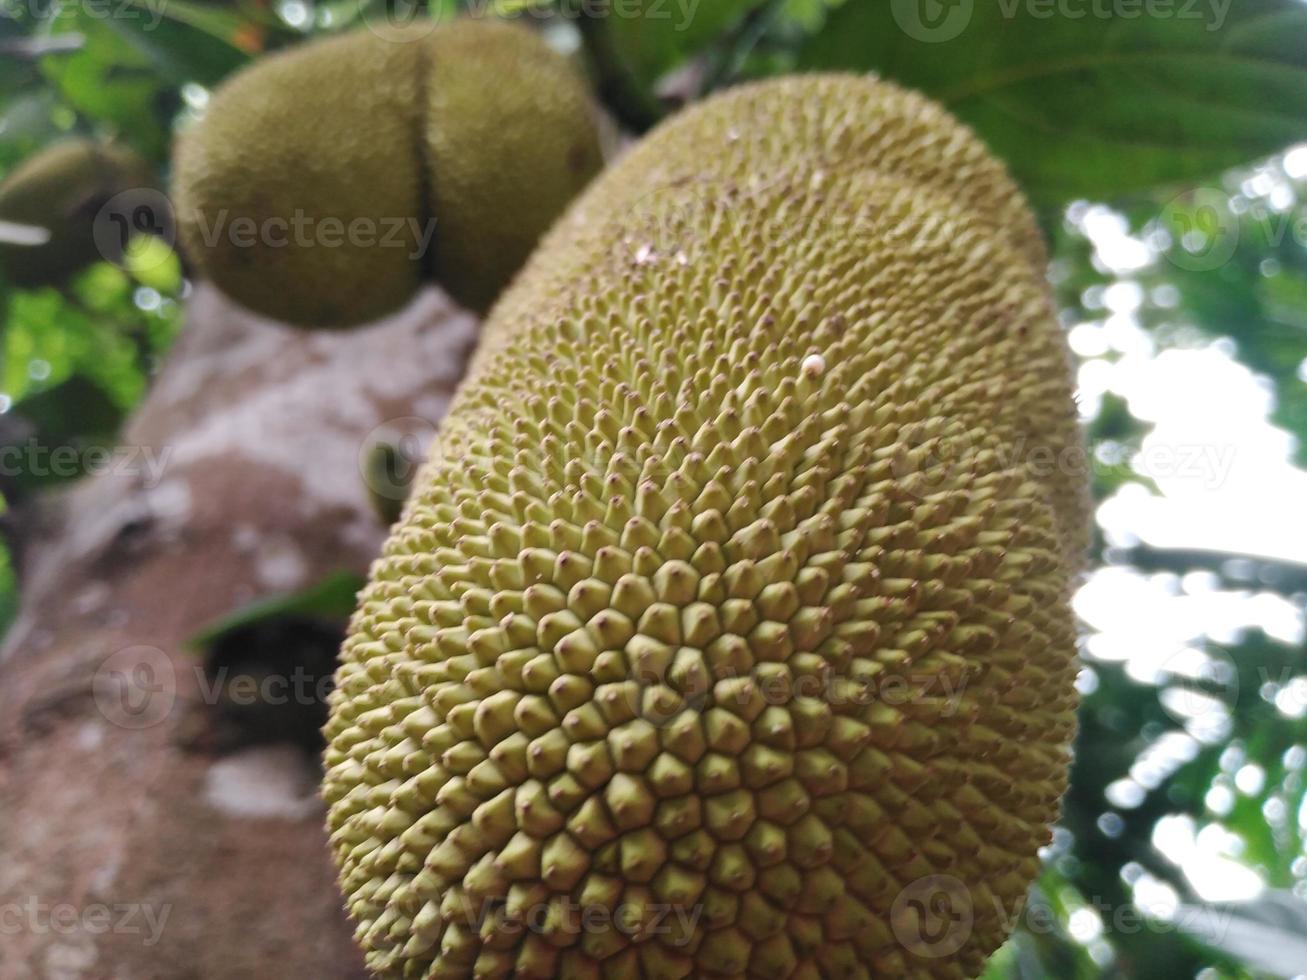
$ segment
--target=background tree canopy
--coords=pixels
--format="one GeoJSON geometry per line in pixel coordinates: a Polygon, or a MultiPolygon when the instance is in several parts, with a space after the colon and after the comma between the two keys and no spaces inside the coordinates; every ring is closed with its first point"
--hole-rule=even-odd
{"type": "MultiPolygon", "coordinates": [[[[1289,977],[1307,970],[1307,519],[1307,143],[1307,59],[1307,5],[1297,0],[818,0],[432,0],[423,8],[380,0],[8,0],[0,9],[0,175],[45,146],[75,134],[113,139],[138,151],[166,187],[170,134],[203,112],[210,87],[260,53],[381,19],[454,15],[464,6],[535,21],[586,66],[606,107],[627,131],[639,133],[685,102],[739,81],[799,70],[873,70],[943,101],[1002,155],[1039,210],[1054,253],[1050,274],[1079,365],[1081,414],[1090,444],[1098,519],[1095,561],[1076,602],[1084,622],[1081,733],[1066,812],[1020,926],[989,967],[989,977],[1289,977]]],[[[120,263],[94,262],[54,286],[1,288],[0,325],[0,488],[11,509],[97,467],[182,325],[187,279],[165,241],[143,235],[120,263]]],[[[0,551],[0,631],[14,612],[21,583],[0,551]]],[[[349,606],[353,588],[336,582],[313,602],[349,606]]]]}

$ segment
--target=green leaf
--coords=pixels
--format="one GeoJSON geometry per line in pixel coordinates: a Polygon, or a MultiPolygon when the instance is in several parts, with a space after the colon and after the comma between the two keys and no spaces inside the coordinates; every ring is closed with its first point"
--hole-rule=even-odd
{"type": "Polygon", "coordinates": [[[873,70],[941,101],[978,131],[1038,203],[1056,205],[1077,197],[1108,198],[1142,188],[1195,179],[1279,150],[1307,134],[1307,6],[1298,0],[1243,0],[1230,4],[1184,0],[1136,0],[1109,5],[1071,0],[886,0],[874,3],[849,3],[831,13],[824,29],[807,42],[799,58],[802,68],[873,70]]]}
{"type": "Polygon", "coordinates": [[[614,69],[621,72],[653,116],[662,112],[657,93],[658,82],[706,47],[727,40],[730,32],[750,13],[767,5],[767,0],[627,0],[614,6],[600,23],[605,36],[607,57],[614,69]]]}
{"type": "Polygon", "coordinates": [[[83,374],[124,409],[133,405],[145,387],[138,361],[139,353],[135,341],[102,317],[93,317],[51,287],[36,290],[16,290],[10,294],[9,315],[0,338],[0,388],[18,402],[77,374],[83,374]],[[38,381],[34,379],[32,368],[39,363],[38,381]]]}
{"type": "Polygon", "coordinates": [[[254,36],[250,30],[250,22],[243,14],[227,8],[210,4],[189,2],[189,0],[167,0],[164,4],[157,0],[131,0],[134,7],[148,9],[153,5],[164,16],[179,23],[187,25],[229,46],[244,51],[251,51],[254,36]]]}
{"type": "Polygon", "coordinates": [[[71,107],[111,132],[129,134],[133,146],[148,157],[159,161],[167,158],[171,136],[170,121],[164,115],[181,102],[176,93],[168,89],[147,57],[131,45],[104,22],[72,7],[67,7],[52,21],[51,30],[75,31],[85,36],[86,44],[78,52],[47,56],[41,59],[41,71],[57,94],[71,107]]]}
{"type": "Polygon", "coordinates": [[[129,44],[147,58],[156,71],[176,85],[192,81],[211,87],[248,62],[250,54],[237,46],[243,21],[234,14],[194,7],[181,0],[141,2],[126,4],[125,13],[137,15],[110,18],[106,23],[129,44]]]}
{"type": "Polygon", "coordinates": [[[298,592],[257,601],[219,619],[205,627],[187,641],[187,645],[196,650],[204,650],[223,635],[261,620],[290,615],[345,619],[352,613],[355,607],[357,594],[365,583],[363,578],[350,571],[339,570],[306,589],[298,592]]]}

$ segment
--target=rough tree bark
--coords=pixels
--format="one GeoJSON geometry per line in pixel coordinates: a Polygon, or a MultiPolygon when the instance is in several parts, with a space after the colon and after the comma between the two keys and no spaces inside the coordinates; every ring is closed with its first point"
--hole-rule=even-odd
{"type": "Polygon", "coordinates": [[[369,505],[357,457],[369,433],[387,419],[441,417],[475,338],[476,320],[433,291],[400,315],[365,330],[335,333],[294,331],[241,312],[202,286],[190,301],[188,326],[144,404],[124,431],[124,445],[149,448],[161,473],[139,464],[85,479],[25,526],[23,604],[0,661],[0,977],[141,978],[299,977],[308,980],[363,976],[327,854],[313,758],[289,746],[262,746],[219,755],[185,746],[188,717],[204,710],[204,678],[184,641],[203,625],[261,596],[302,588],[337,568],[364,571],[385,533],[369,505]]]}

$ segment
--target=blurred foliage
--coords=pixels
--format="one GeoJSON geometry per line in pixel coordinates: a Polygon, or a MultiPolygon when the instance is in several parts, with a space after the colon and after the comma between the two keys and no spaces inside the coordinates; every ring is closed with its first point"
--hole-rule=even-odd
{"type": "MultiPolygon", "coordinates": [[[[1307,137],[1307,6],[1297,0],[1241,0],[1234,4],[1054,4],[1036,0],[614,0],[612,16],[595,17],[596,0],[433,0],[424,11],[401,0],[81,0],[27,0],[0,9],[0,172],[69,133],[122,141],[152,161],[164,183],[172,131],[202,110],[208,88],[252,57],[313,34],[410,16],[448,16],[465,6],[536,20],[584,58],[603,101],[630,131],[641,132],[678,106],[734,82],[801,69],[873,70],[945,101],[1003,156],[1039,206],[1053,246],[1052,278],[1067,328],[1107,323],[1106,291],[1125,285],[1140,299],[1130,312],[1152,351],[1220,346],[1262,377],[1274,395],[1272,421],[1293,435],[1297,463],[1307,463],[1307,195],[1274,154],[1307,137]],[[1130,269],[1108,263],[1090,230],[1094,220],[1113,222],[1144,254],[1130,269]]],[[[1285,971],[1266,951],[1286,948],[1303,922],[1307,650],[1249,627],[1220,643],[1199,635],[1185,661],[1145,679],[1086,647],[1082,728],[1066,811],[1018,930],[990,964],[988,978],[1170,977],[1233,978],[1285,971]],[[1216,930],[1195,927],[1205,909],[1189,875],[1158,847],[1158,827],[1178,820],[1198,835],[1220,834],[1228,857],[1255,871],[1271,891],[1216,930]]],[[[0,440],[47,447],[109,444],[179,329],[184,270],[164,244],[148,239],[131,248],[123,265],[93,264],[64,283],[31,291],[0,287],[0,440]]],[[[1099,533],[1099,565],[1128,570],[1179,595],[1194,574],[1214,593],[1282,597],[1302,615],[1307,606],[1307,564],[1262,556],[1159,548],[1099,533]]],[[[1132,490],[1161,494],[1137,460],[1151,429],[1122,394],[1108,389],[1086,413],[1097,500],[1132,490]]],[[[14,575],[0,553],[0,630],[14,610],[14,575]]],[[[347,604],[356,582],[332,578],[307,600],[347,604]]],[[[1119,362],[1125,351],[1109,342],[1083,354],[1085,368],[1119,362]]],[[[48,486],[51,480],[9,476],[0,486],[12,498],[48,486]]]]}
{"type": "Polygon", "coordinates": [[[1075,196],[1114,197],[1126,192],[1204,176],[1278,150],[1302,136],[1307,122],[1307,10],[1298,0],[1238,0],[1223,15],[1213,5],[1158,4],[1159,15],[1148,16],[1143,4],[1025,3],[1004,2],[937,4],[932,0],[893,0],[887,3],[846,3],[801,52],[801,67],[877,69],[896,81],[933,95],[973,126],[1008,163],[1029,194],[1043,204],[1059,204],[1075,196]],[[927,14],[934,5],[943,8],[937,23],[927,14]]]}

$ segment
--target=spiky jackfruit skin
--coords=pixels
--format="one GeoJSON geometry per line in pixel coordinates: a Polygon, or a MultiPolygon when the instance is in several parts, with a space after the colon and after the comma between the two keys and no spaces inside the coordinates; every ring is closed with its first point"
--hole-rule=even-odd
{"type": "Polygon", "coordinates": [[[114,255],[102,255],[95,240],[95,221],[105,205],[119,192],[151,184],[149,165],[128,148],[87,139],[72,139],[54,144],[20,163],[0,185],[0,220],[47,229],[50,239],[38,246],[0,244],[0,268],[11,282],[25,287],[57,283],[88,263],[114,255]]]}
{"type": "Polygon", "coordinates": [[[219,287],[247,307],[291,324],[347,327],[397,310],[431,274],[462,302],[483,309],[518,269],[538,237],[601,165],[597,134],[584,86],[566,61],[524,27],[490,21],[469,20],[378,35],[366,30],[297,47],[261,60],[215,92],[202,122],[177,143],[175,178],[179,232],[185,251],[219,287]]]}
{"type": "Polygon", "coordinates": [[[1042,463],[1047,452],[1073,462],[1078,444],[1067,356],[1042,278],[1043,251],[1033,222],[1010,180],[967,131],[931,103],[873,79],[819,75],[747,86],[705,102],[665,124],[582,194],[490,316],[482,349],[360,600],[331,699],[324,791],[343,892],[371,968],[394,977],[972,977],[1001,941],[1034,875],[1065,785],[1076,698],[1070,581],[1086,532],[1083,473],[1042,463]]]}

